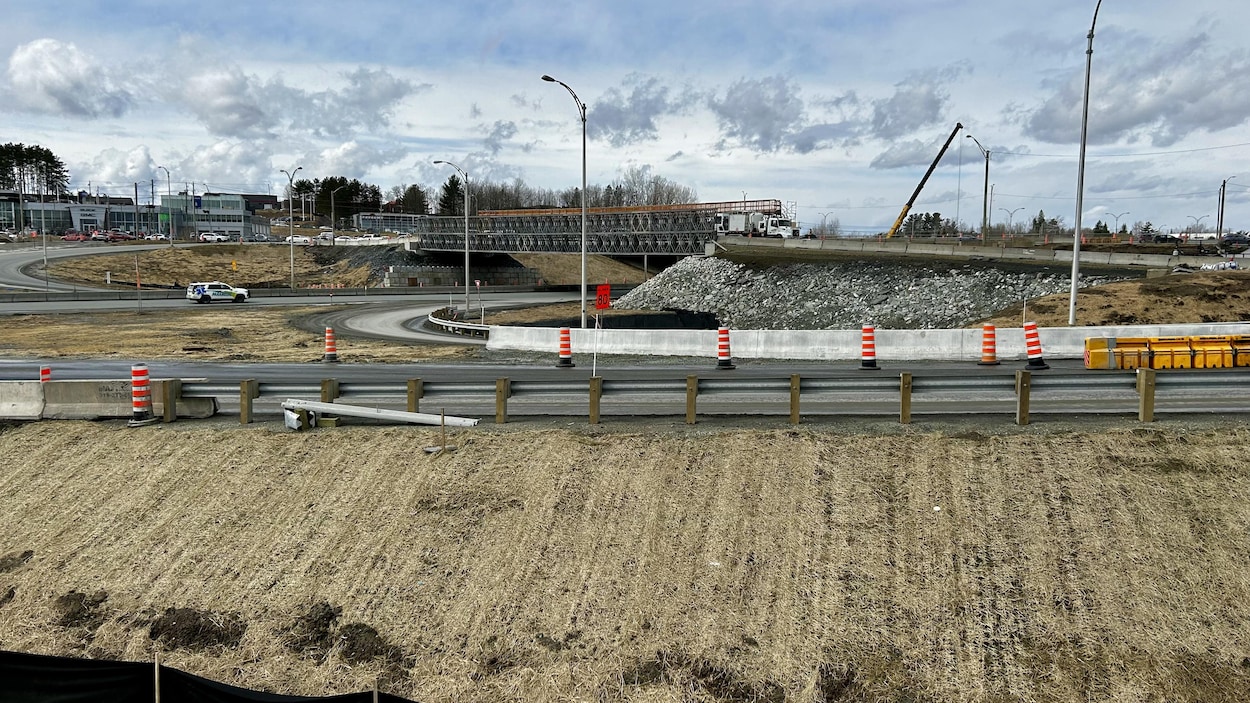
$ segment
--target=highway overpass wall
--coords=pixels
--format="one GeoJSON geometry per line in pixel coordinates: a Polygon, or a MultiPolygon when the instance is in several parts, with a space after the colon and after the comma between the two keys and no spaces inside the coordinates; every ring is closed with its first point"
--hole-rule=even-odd
{"type": "MultiPolygon", "coordinates": [[[[731,354],[735,359],[858,360],[862,355],[862,331],[854,330],[730,330],[731,354]]],[[[659,330],[571,329],[571,339],[574,356],[592,353],[653,356],[717,357],[717,331],[713,330],[659,330]]],[[[974,361],[981,359],[983,330],[979,329],[941,330],[877,330],[874,338],[878,360],[941,360],[974,361]]],[[[1194,336],[1199,335],[1250,335],[1250,323],[1216,323],[1208,324],[1040,328],[1044,358],[1083,358],[1085,338],[1194,336]]],[[[556,359],[559,347],[559,328],[491,326],[486,349],[549,352],[556,359]]],[[[1027,359],[1023,327],[996,329],[996,349],[999,360],[1027,359]]]]}

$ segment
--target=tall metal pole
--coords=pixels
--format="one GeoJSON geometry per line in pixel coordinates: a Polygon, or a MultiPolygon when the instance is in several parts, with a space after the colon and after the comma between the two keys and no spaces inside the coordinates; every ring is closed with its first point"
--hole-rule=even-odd
{"type": "Polygon", "coordinates": [[[1112,214],[1115,219],[1115,231],[1118,235],[1119,229],[1119,224],[1118,224],[1120,217],[1132,213],[1125,211],[1127,212],[1116,214],[1112,214]]]}
{"type": "Polygon", "coordinates": [[[40,228],[42,239],[43,266],[45,281],[45,297],[49,290],[49,279],[47,253],[47,237],[45,217],[44,212],[44,189],[46,182],[45,168],[42,165],[40,171],[40,228]]]}
{"type": "Polygon", "coordinates": [[[983,189],[983,219],[981,231],[982,235],[982,241],[986,239],[988,232],[989,189],[989,183],[990,151],[985,148],[972,134],[965,135],[974,141],[984,156],[985,162],[984,191],[983,189]]]}
{"type": "Polygon", "coordinates": [[[290,288],[294,291],[295,283],[294,246],[293,223],[293,200],[294,196],[293,187],[293,182],[295,174],[302,169],[302,166],[298,166],[290,172],[284,169],[279,170],[283,173],[288,176],[288,201],[289,209],[288,226],[289,234],[288,239],[290,254],[290,288]]]}
{"type": "Polygon", "coordinates": [[[161,166],[157,168],[165,171],[167,175],[167,195],[168,201],[165,205],[168,213],[168,218],[167,235],[169,239],[171,250],[174,246],[175,232],[173,211],[172,206],[172,189],[170,173],[166,167],[161,166]]]}
{"type": "Polygon", "coordinates": [[[1083,200],[1083,193],[1089,107],[1090,77],[1092,62],[1094,32],[1098,13],[1102,0],[1098,0],[1087,38],[1087,61],[1085,75],[1082,119],[1080,141],[1077,193],[1071,279],[1069,314],[1068,326],[1076,326],[1076,305],[1078,286],[1083,200]]]}
{"type": "Polygon", "coordinates": [[[1235,175],[1224,179],[1221,185],[1218,207],[1217,232],[1217,244],[1223,237],[1224,216],[1226,199],[1226,188],[1229,181],[1236,177],[1235,175]]]}
{"type": "Polygon", "coordinates": [[[584,330],[587,326],[587,193],[587,105],[581,101],[571,87],[564,83],[545,74],[541,78],[545,81],[558,83],[568,91],[574,100],[577,106],[582,124],[582,177],[581,202],[582,206],[581,257],[581,326],[584,330]]]}
{"type": "Polygon", "coordinates": [[[348,186],[344,185],[332,190],[330,198],[331,202],[331,245],[335,246],[335,226],[336,222],[335,213],[335,193],[348,186]]]}
{"type": "Polygon", "coordinates": [[[470,268],[469,210],[469,176],[466,171],[452,162],[441,160],[436,160],[432,163],[449,165],[461,175],[464,181],[464,215],[465,219],[464,252],[465,319],[467,320],[471,309],[470,268]]]}

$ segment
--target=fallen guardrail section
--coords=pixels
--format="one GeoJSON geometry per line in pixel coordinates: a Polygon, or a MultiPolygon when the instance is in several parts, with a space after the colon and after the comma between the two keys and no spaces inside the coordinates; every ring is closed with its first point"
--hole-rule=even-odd
{"type": "Polygon", "coordinates": [[[1106,374],[1018,371],[1012,374],[965,377],[905,372],[894,376],[873,374],[829,377],[778,376],[768,377],[689,376],[666,379],[614,379],[597,376],[575,380],[424,381],[418,378],[386,383],[358,383],[327,379],[318,384],[267,383],[248,379],[237,385],[202,382],[182,382],[181,396],[190,399],[214,398],[222,405],[237,397],[241,424],[252,423],[257,403],[275,405],[302,397],[328,404],[323,413],[343,407],[370,408],[398,407],[409,413],[420,413],[422,405],[461,415],[488,415],[493,408],[496,424],[508,423],[509,416],[585,416],[594,425],[606,417],[684,416],[685,422],[693,425],[699,416],[787,416],[790,424],[800,424],[804,416],[886,416],[907,424],[915,416],[1010,415],[1018,425],[1028,424],[1032,414],[1134,414],[1140,422],[1153,422],[1155,414],[1250,413],[1250,370],[1192,370],[1167,374],[1144,368],[1133,371],[1106,374]]]}

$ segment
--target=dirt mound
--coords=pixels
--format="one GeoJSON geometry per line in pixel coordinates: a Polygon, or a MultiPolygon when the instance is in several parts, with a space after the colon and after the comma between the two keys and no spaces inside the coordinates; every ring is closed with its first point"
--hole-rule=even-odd
{"type": "Polygon", "coordinates": [[[54,610],[58,616],[57,624],[63,627],[83,627],[89,630],[96,630],[104,621],[106,616],[100,607],[108,598],[107,592],[99,591],[91,596],[74,590],[60,596],[54,601],[54,610]]]}
{"type": "Polygon", "coordinates": [[[29,561],[33,558],[35,552],[27,550],[20,553],[14,552],[6,555],[0,558],[0,573],[4,573],[12,571],[29,561]]]}
{"type": "Polygon", "coordinates": [[[294,623],[283,635],[284,644],[290,651],[314,658],[319,662],[325,659],[334,642],[333,632],[335,623],[342,612],[342,608],[333,606],[327,602],[322,601],[311,606],[307,612],[297,617],[294,623]]]}
{"type": "Polygon", "coordinates": [[[152,623],[150,629],[150,639],[160,641],[166,648],[199,651],[215,648],[236,648],[248,626],[238,614],[203,611],[191,608],[169,608],[152,623]]]}
{"type": "Polygon", "coordinates": [[[340,628],[337,637],[342,657],[350,663],[357,664],[380,658],[392,664],[397,664],[403,660],[402,650],[398,647],[390,644],[371,626],[361,623],[349,623],[340,628]]]}
{"type": "Polygon", "coordinates": [[[642,687],[661,684],[673,685],[696,690],[700,689],[714,700],[727,703],[748,702],[781,703],[786,699],[784,687],[772,681],[751,682],[724,666],[679,652],[658,651],[654,658],[639,661],[636,665],[621,673],[620,682],[627,686],[642,687]]]}

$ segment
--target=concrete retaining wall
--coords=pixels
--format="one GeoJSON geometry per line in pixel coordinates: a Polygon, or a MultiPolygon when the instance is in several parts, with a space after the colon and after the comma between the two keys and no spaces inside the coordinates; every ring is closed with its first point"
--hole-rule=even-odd
{"type": "MultiPolygon", "coordinates": [[[[796,359],[801,360],[857,360],[861,358],[861,330],[730,330],[731,353],[734,358],[796,359]]],[[[606,354],[704,357],[716,358],[717,332],[713,330],[570,330],[574,356],[595,352],[606,354]]],[[[875,331],[877,359],[974,361],[981,359],[982,329],[928,330],[879,330],[875,331]]],[[[1039,332],[1045,358],[1083,358],[1086,337],[1152,337],[1202,335],[1250,335],[1250,323],[1218,323],[1212,324],[1040,328],[1039,332]]],[[[559,329],[553,328],[491,326],[487,349],[550,352],[554,360],[558,356],[559,329]]],[[[996,350],[999,360],[1027,359],[1023,328],[1000,328],[996,330],[996,350]]]]}

